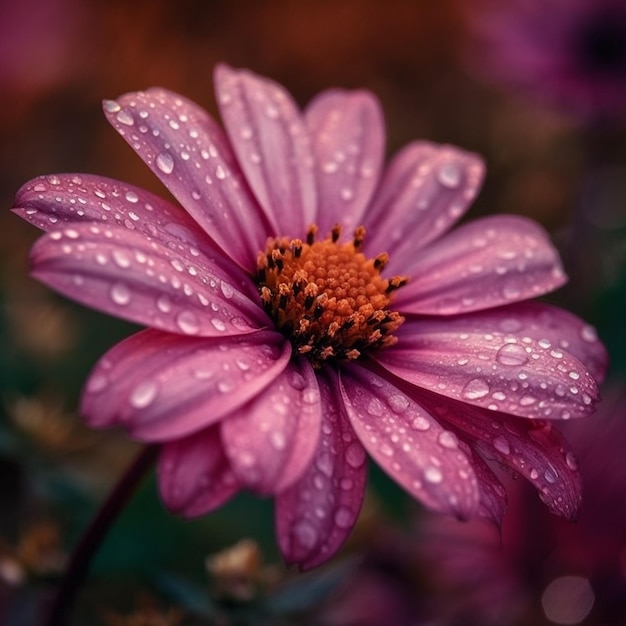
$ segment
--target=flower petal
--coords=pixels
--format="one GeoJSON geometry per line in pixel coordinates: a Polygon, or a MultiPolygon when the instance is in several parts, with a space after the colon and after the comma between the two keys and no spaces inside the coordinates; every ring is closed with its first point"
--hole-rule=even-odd
{"type": "Polygon", "coordinates": [[[561,433],[549,422],[541,420],[531,421],[446,400],[431,394],[422,394],[418,397],[438,419],[446,424],[480,453],[486,459],[496,461],[511,468],[515,473],[524,476],[537,490],[541,498],[551,511],[572,520],[576,518],[581,504],[581,480],[575,457],[561,433]]]}
{"type": "Polygon", "coordinates": [[[451,146],[440,146],[427,142],[414,142],[403,149],[391,162],[365,219],[368,234],[365,243],[365,250],[371,257],[386,251],[391,253],[387,269],[392,274],[406,274],[415,269],[418,262],[415,252],[447,231],[464,213],[475,197],[481,185],[484,174],[484,164],[480,157],[451,146]]]}
{"type": "Polygon", "coordinates": [[[185,209],[222,249],[246,270],[251,271],[256,267],[256,255],[263,247],[269,232],[268,223],[249,191],[223,131],[207,113],[196,104],[176,94],[159,87],[148,91],[125,94],[116,101],[104,101],[104,111],[109,121],[160,179],[185,209]]]}
{"type": "MultiPolygon", "coordinates": [[[[48,233],[35,243],[31,252],[33,276],[65,295],[94,308],[131,321],[174,333],[205,336],[241,335],[269,325],[270,321],[257,303],[251,300],[240,288],[253,292],[250,281],[246,276],[242,285],[198,251],[195,257],[184,244],[177,251],[149,239],[142,234],[122,228],[85,223],[48,233]]],[[[238,274],[236,266],[232,265],[234,276],[238,274]]]]}
{"type": "Polygon", "coordinates": [[[589,415],[598,396],[597,384],[581,362],[570,354],[527,332],[531,322],[526,316],[530,309],[515,305],[491,311],[446,318],[419,318],[406,321],[397,332],[398,343],[376,354],[376,358],[385,368],[409,383],[466,403],[529,418],[564,419],[589,415]]]}
{"type": "Polygon", "coordinates": [[[557,251],[552,246],[544,230],[536,223],[519,215],[488,217],[465,224],[420,252],[418,265],[408,285],[400,290],[394,305],[401,312],[423,314],[448,315],[490,308],[543,295],[563,285],[566,280],[557,251]]]}
{"type": "Polygon", "coordinates": [[[189,518],[205,514],[218,508],[234,495],[241,488],[229,466],[221,444],[218,426],[213,426],[187,437],[164,444],[160,452],[157,469],[157,476],[160,493],[165,505],[172,512],[189,518]]]}
{"type": "Polygon", "coordinates": [[[123,426],[137,439],[147,441],[166,441],[196,432],[216,422],[248,401],[268,386],[286,368],[291,352],[290,344],[278,333],[262,331],[241,337],[205,338],[189,338],[147,329],[134,335],[115,346],[102,358],[91,373],[82,396],[81,410],[88,423],[93,427],[123,426]]]}
{"type": "Polygon", "coordinates": [[[269,386],[250,401],[244,408],[225,418],[221,429],[224,446],[233,470],[242,484],[260,493],[268,494],[282,491],[299,479],[310,463],[316,450],[320,432],[321,406],[318,387],[313,370],[307,360],[301,358],[290,364],[269,386]]]}
{"type": "Polygon", "coordinates": [[[316,222],[323,237],[339,222],[351,236],[353,229],[361,224],[363,215],[379,179],[384,152],[385,132],[384,120],[378,100],[370,93],[363,91],[348,92],[339,90],[322,92],[309,104],[305,113],[305,119],[311,135],[319,195],[318,215],[316,222]]]}
{"type": "Polygon", "coordinates": [[[479,454],[473,451],[469,446],[465,446],[467,449],[467,454],[476,475],[478,481],[480,496],[480,504],[477,512],[478,516],[490,520],[500,527],[507,509],[507,494],[501,482],[479,454]]]}
{"type": "Polygon", "coordinates": [[[303,570],[318,566],[333,556],[348,537],[355,523],[362,505],[366,481],[366,453],[356,438],[334,389],[326,376],[334,375],[328,369],[325,374],[317,374],[322,403],[322,427],[319,441],[314,458],[299,481],[276,496],[276,520],[278,540],[282,554],[288,564],[296,564],[303,570]]]}
{"type": "Polygon", "coordinates": [[[466,455],[459,449],[456,437],[445,429],[423,408],[389,381],[358,366],[349,366],[344,369],[340,378],[342,396],[349,419],[362,444],[382,468],[400,485],[430,509],[466,519],[475,515],[479,502],[478,485],[472,468],[466,455]]]}
{"type": "Polygon", "coordinates": [[[294,237],[304,237],[307,228],[315,219],[317,201],[308,134],[299,111],[291,96],[278,84],[268,79],[262,78],[246,70],[236,70],[221,64],[215,71],[215,87],[222,117],[229,137],[241,167],[257,199],[271,220],[275,234],[294,237]]]}

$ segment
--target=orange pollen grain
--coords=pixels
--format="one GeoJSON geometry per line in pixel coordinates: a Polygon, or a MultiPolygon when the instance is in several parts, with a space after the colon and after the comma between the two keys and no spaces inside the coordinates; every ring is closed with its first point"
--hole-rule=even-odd
{"type": "Polygon", "coordinates": [[[356,228],[352,241],[340,242],[341,227],[337,224],[326,239],[316,242],[317,227],[313,224],[308,230],[304,241],[299,239],[277,238],[268,240],[265,251],[258,255],[258,285],[263,305],[282,333],[288,336],[294,347],[301,354],[306,355],[316,368],[329,359],[342,359],[353,360],[372,350],[390,346],[398,340],[392,335],[405,320],[400,314],[388,308],[396,290],[408,283],[407,277],[384,278],[381,274],[389,259],[385,252],[370,260],[361,252],[366,232],[363,226],[356,228]]]}

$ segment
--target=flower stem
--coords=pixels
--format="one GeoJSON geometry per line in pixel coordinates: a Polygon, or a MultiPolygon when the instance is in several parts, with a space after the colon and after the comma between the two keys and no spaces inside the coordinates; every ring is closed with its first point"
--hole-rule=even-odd
{"type": "Polygon", "coordinates": [[[45,626],[65,626],[77,592],[87,573],[92,559],[105,537],[108,531],[140,483],[146,473],[154,464],[159,448],[153,445],[142,448],[118,482],[103,504],[80,540],[73,552],[56,594],[49,609],[45,626]]]}

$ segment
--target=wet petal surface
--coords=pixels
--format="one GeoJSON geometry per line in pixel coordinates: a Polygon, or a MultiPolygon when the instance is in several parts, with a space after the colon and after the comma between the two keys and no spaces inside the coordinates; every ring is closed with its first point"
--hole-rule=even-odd
{"type": "Polygon", "coordinates": [[[325,374],[319,375],[318,379],[323,408],[321,434],[314,458],[300,480],[287,490],[276,496],[276,516],[277,534],[281,551],[288,564],[296,564],[303,570],[318,566],[332,557],[347,539],[356,521],[362,505],[366,481],[366,453],[353,432],[341,404],[337,402],[336,391],[328,377],[336,377],[334,373],[327,370],[325,374]]]}
{"type": "Polygon", "coordinates": [[[291,352],[290,344],[275,332],[263,331],[242,337],[206,338],[188,338],[147,329],[132,336],[112,348],[98,363],[90,375],[82,397],[81,412],[91,426],[100,427],[123,425],[137,439],[145,441],[166,441],[194,433],[218,421],[265,389],[286,368],[291,352]]]}
{"type": "Polygon", "coordinates": [[[274,234],[304,238],[307,228],[315,219],[317,201],[309,137],[298,109],[290,95],[283,87],[268,79],[262,78],[246,70],[236,71],[222,64],[215,70],[215,85],[218,102],[227,132],[241,167],[258,201],[264,209],[274,227],[274,234]]]}
{"type": "Polygon", "coordinates": [[[493,216],[467,223],[419,252],[419,261],[408,285],[399,290],[395,306],[400,311],[408,313],[448,315],[490,308],[539,296],[554,290],[565,283],[566,279],[557,252],[551,244],[545,231],[535,222],[519,216],[493,216]]]}
{"type": "Polygon", "coordinates": [[[390,261],[387,268],[390,275],[397,274],[405,275],[419,269],[418,258],[415,252],[443,234],[463,215],[477,194],[484,175],[484,165],[480,157],[451,146],[440,146],[427,142],[415,142],[406,147],[391,161],[371,206],[366,214],[364,222],[368,232],[365,244],[366,254],[375,256],[383,252],[390,253],[390,261]]]}
{"type": "Polygon", "coordinates": [[[358,366],[345,367],[340,378],[342,396],[349,419],[362,444],[376,461],[394,480],[431,510],[454,515],[462,519],[468,519],[476,513],[479,500],[478,486],[473,470],[465,453],[459,448],[456,436],[442,427],[425,409],[387,380],[358,366]]]}
{"type": "Polygon", "coordinates": [[[320,395],[314,372],[307,360],[300,358],[293,362],[265,389],[240,410],[230,415],[223,421],[221,429],[224,446],[232,467],[240,482],[250,489],[265,494],[280,492],[298,480],[310,464],[317,447],[320,431],[321,410],[320,395]]]}
{"type": "Polygon", "coordinates": [[[486,312],[446,318],[418,318],[407,320],[397,332],[398,344],[377,353],[376,358],[386,369],[412,384],[467,403],[528,418],[566,419],[590,414],[598,397],[597,384],[580,361],[567,352],[528,331],[533,324],[529,309],[515,305],[486,312]]]}
{"type": "Polygon", "coordinates": [[[524,476],[537,490],[541,498],[551,511],[572,520],[577,517],[581,502],[581,480],[575,456],[561,434],[550,422],[524,420],[507,415],[439,399],[433,395],[428,398],[420,395],[420,400],[441,420],[463,438],[486,459],[509,467],[517,474],[524,476]]]}
{"type": "Polygon", "coordinates": [[[316,220],[321,234],[329,233],[336,223],[340,223],[349,238],[355,228],[361,224],[363,215],[379,179],[384,151],[385,132],[384,121],[378,100],[366,91],[349,92],[334,90],[321,93],[307,107],[305,117],[311,136],[319,198],[318,214],[316,220]]]}
{"type": "Polygon", "coordinates": [[[188,517],[194,517],[211,512],[223,504],[239,490],[239,485],[229,466],[221,444],[218,427],[214,426],[188,437],[164,444],[160,452],[157,469],[157,476],[160,494],[167,508],[172,512],[188,517]]]}
{"type": "Polygon", "coordinates": [[[271,324],[259,305],[243,293],[254,291],[251,281],[245,277],[239,284],[227,273],[198,251],[195,257],[185,245],[175,249],[147,239],[143,234],[117,227],[86,223],[50,232],[36,242],[31,251],[31,262],[34,276],[52,288],[86,305],[136,323],[183,335],[216,336],[241,335],[271,324]]]}
{"type": "Polygon", "coordinates": [[[155,88],[147,91],[126,94],[113,101],[104,101],[104,111],[109,121],[153,171],[192,217],[223,250],[245,269],[251,271],[255,268],[256,254],[262,248],[269,233],[268,223],[249,190],[223,131],[205,111],[192,102],[165,89],[155,88]]]}

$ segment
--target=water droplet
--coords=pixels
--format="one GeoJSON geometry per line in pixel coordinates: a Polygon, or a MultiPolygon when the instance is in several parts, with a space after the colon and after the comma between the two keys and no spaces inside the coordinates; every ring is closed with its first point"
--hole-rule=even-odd
{"type": "Polygon", "coordinates": [[[528,360],[527,354],[523,346],[515,343],[506,343],[498,351],[496,355],[496,360],[503,365],[512,366],[520,366],[525,364],[528,360]]]}
{"type": "Polygon", "coordinates": [[[360,444],[356,442],[351,442],[347,447],[345,451],[345,455],[346,461],[350,466],[354,468],[358,468],[362,466],[365,461],[366,457],[365,451],[360,444]]]}
{"type": "Polygon", "coordinates": [[[173,158],[171,154],[167,152],[163,152],[158,155],[156,159],[157,166],[162,172],[166,174],[170,174],[173,170],[174,166],[174,162],[173,158]]]}
{"type": "Polygon", "coordinates": [[[306,549],[312,549],[315,545],[317,541],[317,533],[314,527],[306,520],[301,520],[293,526],[293,533],[295,538],[302,547],[306,549]]]}
{"type": "Polygon", "coordinates": [[[578,464],[577,460],[575,456],[572,452],[568,452],[565,457],[566,463],[569,468],[575,472],[578,468],[578,464]]]}
{"type": "Polygon", "coordinates": [[[556,470],[551,466],[549,468],[545,470],[544,475],[545,478],[548,483],[553,484],[557,481],[558,477],[558,474],[556,470]]]}
{"type": "Polygon", "coordinates": [[[493,445],[495,449],[499,452],[504,455],[509,455],[511,450],[510,449],[510,445],[508,441],[504,436],[498,436],[493,439],[493,445]]]}
{"type": "Polygon", "coordinates": [[[110,296],[114,303],[121,306],[126,305],[130,302],[131,296],[130,290],[126,284],[118,282],[113,285],[110,290],[110,296]]]}
{"type": "Polygon", "coordinates": [[[458,446],[458,442],[457,438],[453,432],[447,431],[442,431],[439,435],[438,440],[441,445],[446,448],[451,449],[456,449],[458,446]]]}
{"type": "Polygon", "coordinates": [[[593,342],[597,341],[598,337],[597,338],[597,333],[594,327],[589,325],[586,325],[581,328],[580,334],[582,339],[587,342],[593,342]]]}
{"type": "Polygon", "coordinates": [[[276,450],[283,450],[286,446],[286,438],[284,433],[280,431],[274,431],[269,435],[270,442],[276,450]]]}
{"type": "Polygon", "coordinates": [[[488,384],[484,380],[476,378],[469,381],[465,386],[462,391],[462,395],[467,399],[474,400],[482,398],[488,394],[490,390],[488,384]]]}
{"type": "Polygon", "coordinates": [[[183,333],[191,335],[199,333],[200,326],[199,322],[196,316],[193,312],[189,311],[181,311],[176,318],[176,322],[178,327],[183,333]]]}
{"type": "Polygon", "coordinates": [[[232,286],[228,283],[222,280],[221,282],[220,280],[220,286],[223,296],[228,299],[232,298],[234,294],[234,290],[232,286]]]}
{"type": "Polygon", "coordinates": [[[163,313],[168,313],[171,309],[171,301],[167,295],[163,294],[157,300],[157,308],[163,313]]]}
{"type": "Polygon", "coordinates": [[[326,476],[329,478],[333,475],[333,465],[332,460],[329,453],[324,452],[318,456],[315,463],[316,467],[326,476]]]}
{"type": "Polygon", "coordinates": [[[103,103],[103,107],[106,112],[113,113],[120,111],[121,107],[120,106],[116,101],[112,100],[104,100],[103,103]]]}
{"type": "Polygon", "coordinates": [[[443,475],[440,469],[433,466],[429,466],[424,472],[424,476],[426,480],[432,484],[436,484],[441,483],[443,479],[443,475]]]}
{"type": "Polygon", "coordinates": [[[131,126],[134,124],[134,119],[132,115],[126,110],[120,110],[116,116],[117,121],[124,125],[131,126]]]}
{"type": "Polygon", "coordinates": [[[461,182],[462,174],[462,170],[458,163],[454,162],[448,162],[441,166],[438,172],[438,180],[444,186],[452,189],[458,187],[461,182]]]}
{"type": "Polygon", "coordinates": [[[112,253],[112,257],[115,263],[121,268],[126,268],[130,267],[131,263],[131,259],[125,251],[119,249],[115,249],[112,253]]]}
{"type": "Polygon", "coordinates": [[[334,521],[336,525],[340,528],[344,529],[348,529],[352,526],[354,519],[352,512],[346,507],[341,507],[334,513],[334,521]]]}
{"type": "Polygon", "coordinates": [[[384,408],[382,404],[378,398],[372,398],[368,405],[367,410],[369,414],[375,417],[381,417],[384,413],[384,408]]]}
{"type": "Polygon", "coordinates": [[[152,403],[156,396],[158,391],[158,386],[154,381],[148,380],[138,385],[130,395],[129,401],[132,406],[137,409],[145,408],[152,403]]]}
{"type": "Polygon", "coordinates": [[[412,427],[417,430],[424,431],[428,430],[430,427],[430,421],[425,417],[421,415],[417,415],[411,423],[412,427]]]}
{"type": "Polygon", "coordinates": [[[212,318],[211,321],[212,326],[217,330],[221,332],[225,331],[226,329],[226,325],[223,320],[222,320],[218,318],[212,318]]]}
{"type": "Polygon", "coordinates": [[[92,393],[97,393],[101,392],[108,387],[109,382],[107,377],[104,374],[98,373],[89,378],[86,387],[87,392],[92,393]]]}
{"type": "Polygon", "coordinates": [[[131,203],[137,203],[139,199],[138,196],[135,192],[131,191],[127,191],[125,195],[126,200],[131,203]]]}
{"type": "Polygon", "coordinates": [[[397,394],[388,397],[387,402],[394,413],[401,414],[405,412],[409,406],[409,401],[407,397],[402,395],[397,394]]]}

